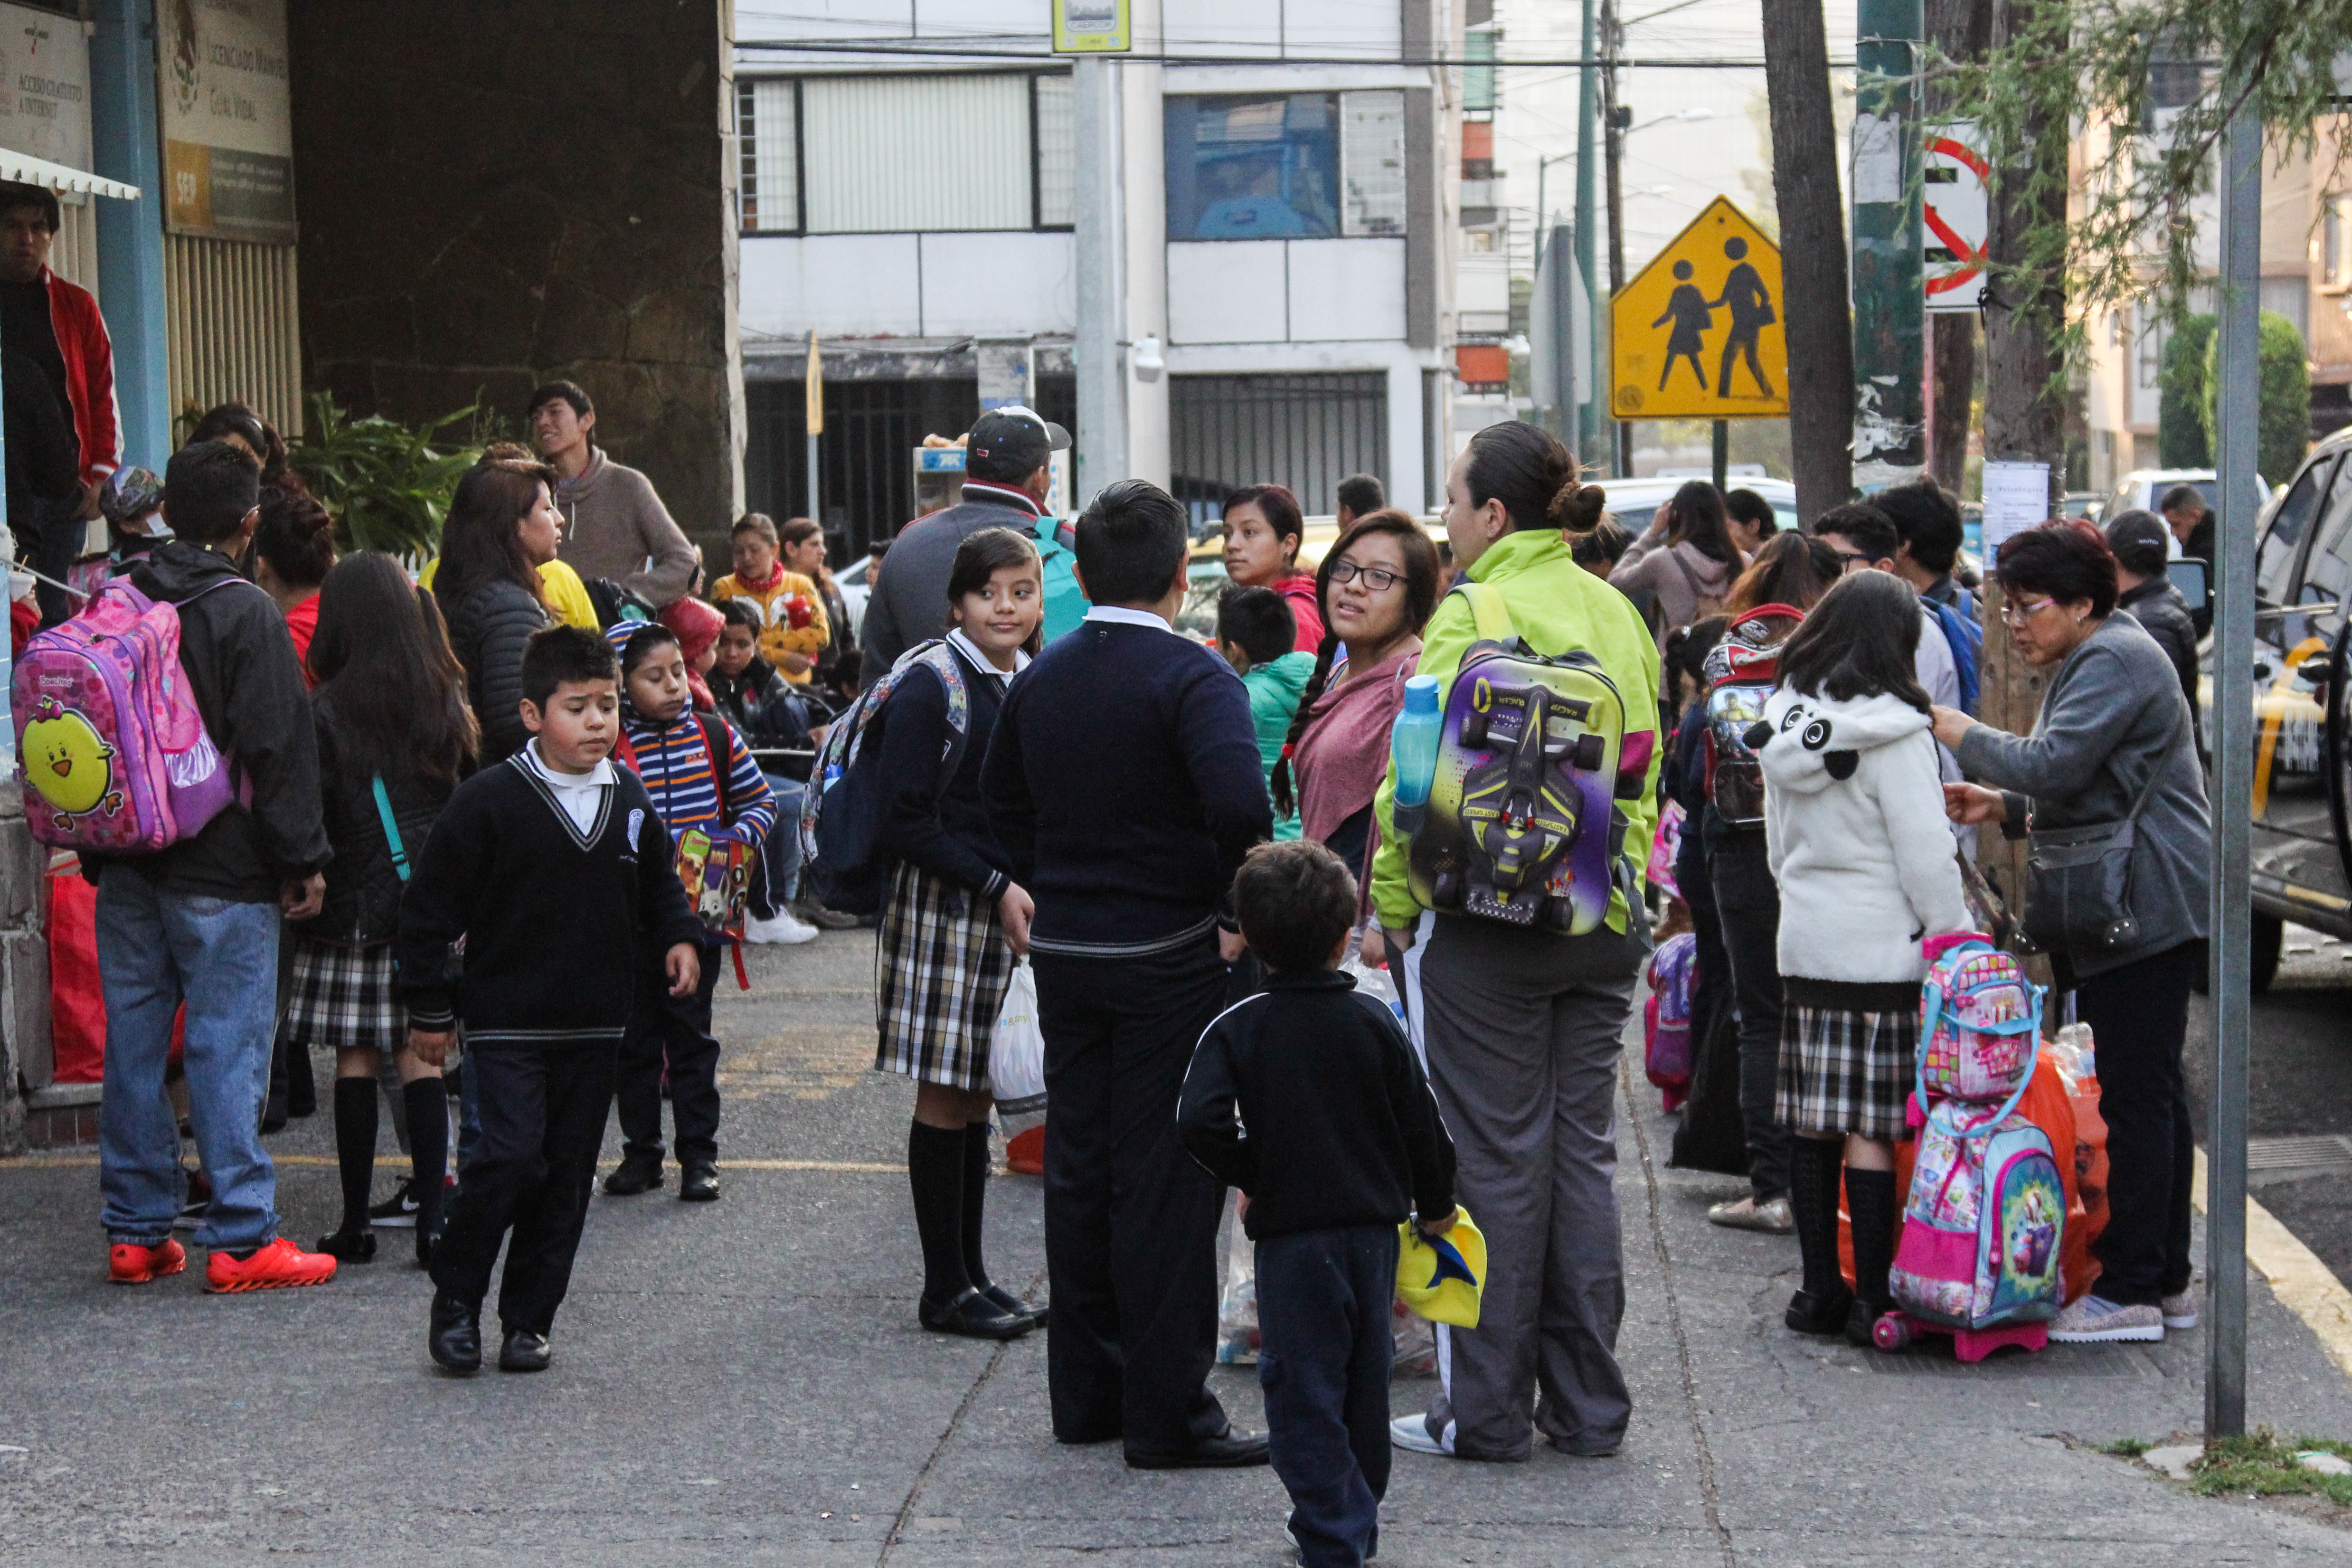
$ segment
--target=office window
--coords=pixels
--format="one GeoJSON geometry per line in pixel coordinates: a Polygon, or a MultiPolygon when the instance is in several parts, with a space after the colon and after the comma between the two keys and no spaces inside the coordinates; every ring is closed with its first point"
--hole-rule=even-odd
{"type": "Polygon", "coordinates": [[[787,79],[745,79],[739,84],[739,138],[740,163],[739,180],[740,224],[744,232],[793,232],[800,228],[796,83],[787,79]]]}
{"type": "Polygon", "coordinates": [[[1033,78],[1036,143],[1036,226],[1042,228],[1067,227],[1074,224],[1075,153],[1072,78],[1067,74],[1051,74],[1033,78]]]}
{"type": "Polygon", "coordinates": [[[1405,233],[1407,204],[1403,163],[1403,95],[1397,90],[1366,92],[1169,98],[1165,101],[1169,239],[1197,240],[1394,236],[1405,233]]]}

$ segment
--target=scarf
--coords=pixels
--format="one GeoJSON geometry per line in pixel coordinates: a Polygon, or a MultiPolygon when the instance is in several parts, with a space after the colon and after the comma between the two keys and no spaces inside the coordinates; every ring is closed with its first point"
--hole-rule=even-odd
{"type": "Polygon", "coordinates": [[[1417,666],[1419,649],[1400,654],[1340,683],[1335,678],[1307,710],[1307,724],[1296,746],[1291,764],[1297,783],[1302,837],[1323,841],[1354,814],[1370,805],[1389,766],[1391,729],[1402,705],[1404,684],[1417,666]]]}

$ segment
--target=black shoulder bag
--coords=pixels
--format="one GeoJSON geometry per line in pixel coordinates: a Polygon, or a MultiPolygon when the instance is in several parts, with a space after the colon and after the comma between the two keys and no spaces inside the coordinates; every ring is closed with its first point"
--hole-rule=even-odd
{"type": "Polygon", "coordinates": [[[2027,937],[2042,951],[2099,955],[2126,949],[2137,942],[2140,928],[2132,909],[2130,865],[2137,819],[2155,793],[2169,758],[2169,750],[2184,727],[2177,715],[2147,778],[2121,820],[2031,831],[2028,836],[2027,895],[2023,923],[2027,937]]]}

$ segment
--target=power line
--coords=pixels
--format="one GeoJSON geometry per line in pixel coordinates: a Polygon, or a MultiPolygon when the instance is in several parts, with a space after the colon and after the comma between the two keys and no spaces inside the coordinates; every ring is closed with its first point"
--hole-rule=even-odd
{"type": "MultiPolygon", "coordinates": [[[[1577,57],[1478,59],[1452,57],[1202,55],[1142,51],[1102,57],[1114,60],[1186,67],[1234,67],[1272,66],[1541,68],[1582,69],[1588,68],[1761,70],[1767,63],[1761,58],[1708,58],[1577,57]]],[[[973,48],[922,38],[737,40],[737,53],[893,55],[919,58],[1048,62],[1066,62],[1074,57],[1032,48],[973,48]]],[[[1853,68],[1853,60],[1831,60],[1831,68],[1853,68]]]]}

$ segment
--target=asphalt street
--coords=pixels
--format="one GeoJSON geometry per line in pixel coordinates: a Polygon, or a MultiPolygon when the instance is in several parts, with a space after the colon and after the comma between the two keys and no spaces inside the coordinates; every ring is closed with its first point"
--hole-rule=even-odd
{"type": "MultiPolygon", "coordinates": [[[[2251,1173],[2254,1198],[2283,1222],[2342,1279],[2352,1283],[2352,947],[2302,928],[2289,926],[2278,977],[2253,1003],[2250,1131],[2255,1147],[2251,1173]],[[2276,1141],[2337,1139],[2347,1141],[2332,1148],[2307,1141],[2287,1145],[2276,1141]]],[[[2209,998],[2194,995],[2185,1057],[2200,1144],[2205,1144],[2213,1039],[2209,998]]]]}
{"type": "MultiPolygon", "coordinates": [[[[1270,1473],[1135,1473],[1112,1447],[1059,1447],[1047,1432],[1043,1335],[1003,1348],[921,1333],[913,1321],[919,1265],[901,1170],[910,1086],[871,1072],[870,933],[752,954],[753,993],[722,990],[725,1197],[698,1207],[664,1194],[596,1203],[547,1374],[440,1376],[423,1350],[428,1285],[396,1248],[323,1289],[215,1299],[189,1275],[137,1289],[107,1285],[91,1157],[0,1162],[0,1555],[14,1568],[148,1563],[240,1565],[282,1554],[341,1567],[449,1563],[645,1568],[715,1563],[902,1568],[1003,1563],[1271,1567],[1285,1561],[1281,1489],[1270,1473]]],[[[2092,1444],[2196,1431],[2205,1339],[2194,1331],[2149,1347],[2061,1347],[1966,1368],[1936,1347],[1895,1358],[1787,1334],[1777,1319],[1797,1276],[1793,1242],[1710,1228],[1703,1210],[1739,1184],[1663,1168],[1668,1128],[1653,1092],[1629,1077],[1618,1145],[1628,1305],[1621,1348],[1637,1408],[1619,1456],[1489,1467],[1399,1455],[1384,1513],[1381,1562],[1397,1568],[1460,1564],[1856,1565],[1971,1558],[2063,1566],[2345,1562],[2352,1534],[2286,1510],[2200,1499],[2092,1444]]],[[[2289,1432],[2352,1436],[2352,1389],[2306,1328],[2254,1285],[2252,1416],[2289,1432]]],[[[288,1230],[308,1241],[331,1224],[335,1181],[323,1115],[275,1137],[288,1230]]],[[[1042,1268],[1037,1184],[1008,1177],[991,1190],[998,1275],[1028,1285],[1042,1268]]],[[[1261,1422],[1252,1372],[1213,1374],[1238,1426],[1261,1422]]],[[[1393,1408],[1422,1409],[1430,1384],[1400,1378],[1393,1408]]]]}

